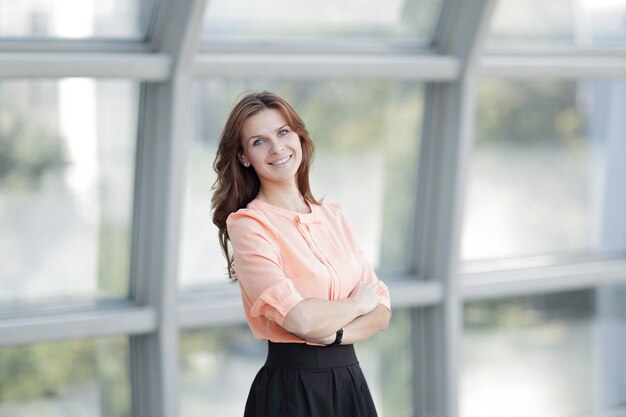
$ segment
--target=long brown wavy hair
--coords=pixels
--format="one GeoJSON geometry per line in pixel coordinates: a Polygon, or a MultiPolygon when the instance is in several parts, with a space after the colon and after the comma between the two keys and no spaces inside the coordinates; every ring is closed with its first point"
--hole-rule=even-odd
{"type": "Polygon", "coordinates": [[[243,150],[240,136],[243,124],[250,117],[266,109],[274,109],[279,111],[287,121],[291,129],[299,136],[302,149],[302,161],[296,175],[298,188],[302,196],[307,202],[319,204],[311,192],[309,182],[309,171],[313,160],[314,144],[301,118],[296,112],[285,100],[273,93],[266,91],[258,93],[251,93],[244,96],[234,107],[230,113],[221,136],[213,167],[217,174],[217,178],[213,186],[212,206],[213,222],[219,229],[219,239],[222,250],[227,262],[227,268],[229,279],[234,282],[236,278],[233,266],[234,261],[229,249],[229,239],[226,223],[227,217],[232,213],[246,207],[248,203],[254,199],[260,190],[260,180],[252,167],[246,168],[240,163],[238,156],[243,150]]]}

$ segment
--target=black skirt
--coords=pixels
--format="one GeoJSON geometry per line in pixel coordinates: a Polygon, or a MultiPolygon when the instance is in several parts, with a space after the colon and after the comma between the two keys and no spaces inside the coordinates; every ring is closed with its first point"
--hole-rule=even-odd
{"type": "Polygon", "coordinates": [[[254,379],[246,404],[244,417],[376,417],[377,413],[368,387],[358,362],[353,345],[342,345],[329,347],[290,343],[269,343],[268,356],[266,362],[254,379]]]}

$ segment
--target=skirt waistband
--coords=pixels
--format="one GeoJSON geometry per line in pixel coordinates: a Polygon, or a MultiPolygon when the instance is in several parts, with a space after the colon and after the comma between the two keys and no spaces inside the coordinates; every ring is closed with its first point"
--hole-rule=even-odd
{"type": "Polygon", "coordinates": [[[274,343],[268,340],[268,354],[265,366],[282,367],[300,369],[324,369],[347,366],[357,363],[358,361],[353,345],[321,346],[315,346],[302,343],[274,343]]]}

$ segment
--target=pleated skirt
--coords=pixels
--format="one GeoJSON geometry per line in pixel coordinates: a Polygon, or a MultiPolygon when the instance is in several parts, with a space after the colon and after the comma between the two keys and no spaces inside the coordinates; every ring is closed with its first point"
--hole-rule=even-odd
{"type": "Polygon", "coordinates": [[[269,343],[267,360],[256,376],[252,384],[246,404],[244,417],[377,417],[375,407],[367,384],[358,362],[353,345],[342,345],[329,347],[290,343],[269,343]]]}

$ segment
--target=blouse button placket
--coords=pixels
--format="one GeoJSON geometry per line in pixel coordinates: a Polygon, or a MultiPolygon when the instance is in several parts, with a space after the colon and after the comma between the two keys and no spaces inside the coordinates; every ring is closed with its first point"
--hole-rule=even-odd
{"type": "Polygon", "coordinates": [[[330,289],[331,299],[336,299],[336,294],[339,294],[336,287],[340,287],[338,278],[336,272],[326,257],[313,237],[310,226],[312,224],[320,223],[317,221],[309,221],[303,216],[299,216],[297,219],[297,224],[298,228],[316,257],[325,265],[329,272],[330,280],[330,289]]]}

